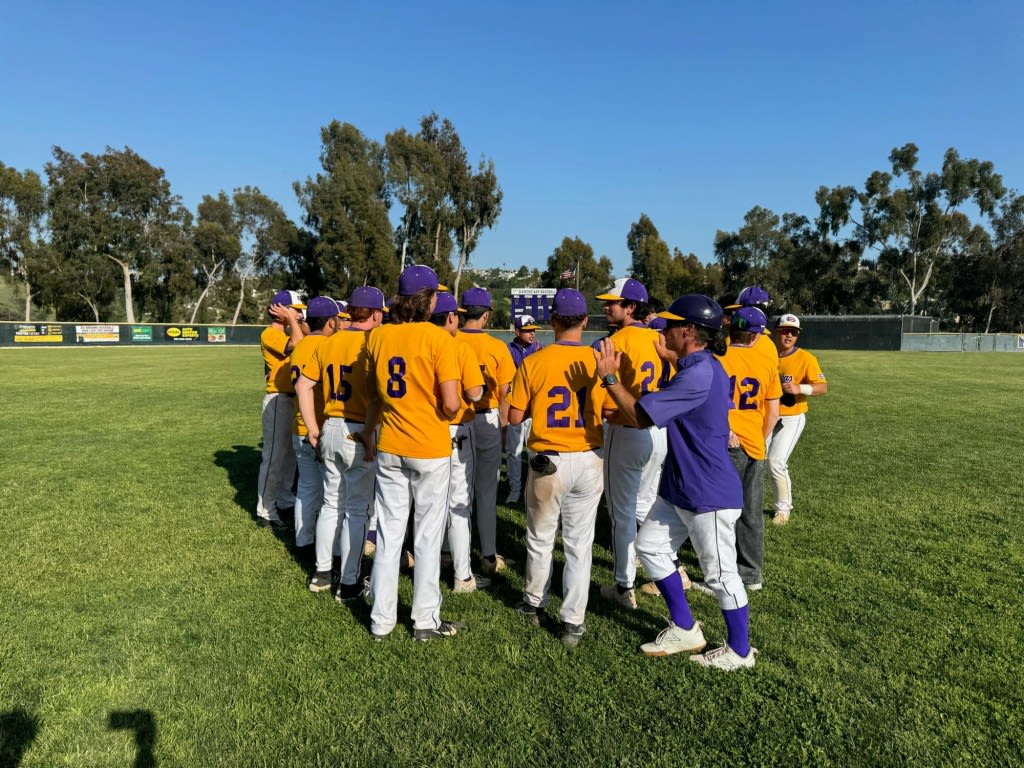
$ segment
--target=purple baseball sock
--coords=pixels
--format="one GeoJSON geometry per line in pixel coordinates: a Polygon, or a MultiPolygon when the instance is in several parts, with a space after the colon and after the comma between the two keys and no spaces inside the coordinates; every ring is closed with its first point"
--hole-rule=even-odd
{"type": "Polygon", "coordinates": [[[695,622],[686,598],[681,579],[677,572],[673,572],[668,576],[655,582],[667,605],[672,621],[676,626],[688,630],[692,628],[695,622]]]}
{"type": "Polygon", "coordinates": [[[722,610],[727,628],[727,644],[739,655],[744,657],[748,655],[750,651],[748,632],[748,605],[737,609],[722,610]]]}

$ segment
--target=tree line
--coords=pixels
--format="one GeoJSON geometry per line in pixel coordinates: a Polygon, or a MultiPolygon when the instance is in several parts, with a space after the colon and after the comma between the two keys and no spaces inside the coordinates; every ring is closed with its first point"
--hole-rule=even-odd
{"type": "MultiPolygon", "coordinates": [[[[362,283],[393,287],[402,268],[409,263],[428,263],[458,293],[481,238],[500,218],[503,194],[492,159],[483,155],[473,163],[452,122],[433,114],[423,117],[415,134],[399,127],[379,142],[336,120],[321,129],[320,171],[292,186],[302,209],[301,222],[290,221],[280,204],[252,186],[205,195],[192,213],[173,192],[164,172],[127,147],[78,156],[56,147],[42,174],[0,165],[0,257],[21,304],[4,306],[4,319],[31,319],[35,314],[59,320],[260,323],[268,295],[283,286],[341,298],[362,283]]],[[[938,317],[945,327],[976,331],[1024,331],[1024,198],[1007,190],[990,162],[962,158],[954,148],[947,151],[940,171],[920,171],[916,146],[907,144],[891,151],[888,170],[872,172],[862,186],[819,187],[812,217],[754,206],[734,232],[717,231],[711,265],[664,241],[651,218],[642,213],[626,233],[631,275],[645,283],[654,298],[665,302],[690,291],[730,300],[744,285],[761,284],[771,293],[774,308],[805,314],[926,314],[938,317]]],[[[547,257],[544,269],[473,271],[473,283],[500,290],[518,286],[553,287],[576,284],[591,298],[612,283],[613,263],[580,237],[565,237],[547,257]]],[[[495,319],[502,325],[510,320],[503,308],[495,319]]]]}

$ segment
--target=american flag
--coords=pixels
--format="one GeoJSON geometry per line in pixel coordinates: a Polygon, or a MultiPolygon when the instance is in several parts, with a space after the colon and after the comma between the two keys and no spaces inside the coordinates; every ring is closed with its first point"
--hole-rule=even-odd
{"type": "Polygon", "coordinates": [[[562,280],[572,280],[575,276],[575,268],[569,268],[561,273],[560,278],[562,280]]]}

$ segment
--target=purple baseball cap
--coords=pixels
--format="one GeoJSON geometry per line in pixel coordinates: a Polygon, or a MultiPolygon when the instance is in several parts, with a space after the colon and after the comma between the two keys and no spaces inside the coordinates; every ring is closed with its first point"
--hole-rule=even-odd
{"type": "Polygon", "coordinates": [[[470,306],[479,306],[491,309],[492,305],[491,297],[488,291],[483,288],[475,287],[466,290],[463,294],[461,304],[463,307],[470,306]]]}
{"type": "Polygon", "coordinates": [[[647,327],[654,330],[661,331],[665,329],[668,321],[664,318],[655,316],[647,325],[647,327]]]}
{"type": "Polygon", "coordinates": [[[338,304],[332,299],[325,296],[317,296],[310,300],[306,314],[307,318],[328,318],[337,316],[338,312],[338,304]]]}
{"type": "Polygon", "coordinates": [[[735,303],[726,307],[728,309],[735,309],[746,306],[768,305],[771,300],[767,291],[759,286],[754,285],[745,287],[739,294],[735,303]]]}
{"type": "Polygon", "coordinates": [[[764,332],[767,325],[767,318],[761,309],[751,306],[743,306],[736,310],[732,315],[731,328],[736,330],[754,333],[759,333],[764,332]]]}
{"type": "Polygon", "coordinates": [[[289,290],[283,290],[275,293],[271,301],[271,305],[282,305],[292,307],[298,309],[306,309],[306,304],[302,302],[299,292],[289,290]]]}
{"type": "Polygon", "coordinates": [[[570,288],[562,288],[557,291],[553,299],[551,311],[563,317],[587,315],[587,305],[585,297],[580,291],[570,288]]]}
{"type": "Polygon", "coordinates": [[[411,296],[423,289],[437,290],[447,290],[447,288],[439,283],[436,271],[425,265],[415,265],[405,268],[399,278],[399,295],[406,296],[411,296]]]}
{"type": "Polygon", "coordinates": [[[348,312],[348,307],[346,302],[341,300],[335,300],[338,310],[338,317],[346,319],[350,319],[350,316],[348,312]]]}
{"type": "Polygon", "coordinates": [[[643,284],[638,281],[631,278],[620,278],[604,293],[595,298],[604,301],[633,301],[646,303],[649,299],[648,293],[643,284]]]}
{"type": "Polygon", "coordinates": [[[459,308],[454,296],[446,291],[438,291],[436,305],[433,311],[434,314],[457,312],[465,311],[459,308]]]}
{"type": "Polygon", "coordinates": [[[362,286],[354,289],[348,301],[348,307],[354,307],[373,309],[378,309],[386,312],[388,311],[382,291],[375,287],[371,286],[362,286]]]}

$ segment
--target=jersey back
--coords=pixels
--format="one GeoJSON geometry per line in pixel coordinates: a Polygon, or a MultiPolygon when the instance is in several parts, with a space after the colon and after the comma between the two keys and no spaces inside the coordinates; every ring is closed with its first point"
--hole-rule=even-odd
{"type": "MultiPolygon", "coordinates": [[[[292,350],[289,363],[291,388],[294,393],[294,386],[300,375],[305,375],[312,380],[316,378],[316,365],[313,358],[317,349],[329,338],[319,334],[311,334],[304,337],[292,350]]],[[[324,416],[324,397],[320,388],[314,388],[314,407],[318,421],[322,424],[324,416]]],[[[300,407],[295,407],[294,431],[295,435],[304,436],[309,433],[302,416],[300,407]]]]}
{"type": "Polygon", "coordinates": [[[527,357],[516,374],[510,396],[510,406],[523,411],[533,421],[527,444],[531,451],[580,452],[602,447],[603,442],[602,410],[607,400],[607,392],[600,385],[596,369],[596,359],[591,348],[577,343],[557,342],[527,357]]]}
{"type": "Polygon", "coordinates": [[[429,322],[386,324],[370,333],[367,346],[371,376],[381,403],[381,431],[378,445],[381,451],[411,458],[443,458],[451,455],[451,442],[447,417],[440,404],[440,382],[460,380],[454,340],[451,335],[429,322]]]}
{"type": "Polygon", "coordinates": [[[730,393],[733,403],[733,409],[729,411],[729,422],[731,430],[737,435],[745,452],[752,458],[757,460],[764,459],[766,455],[764,432],[764,422],[767,400],[781,398],[781,386],[777,367],[760,351],[752,347],[730,346],[720,361],[729,379],[730,393]]]}
{"type": "Polygon", "coordinates": [[[260,338],[261,352],[264,364],[264,372],[266,384],[266,393],[271,394],[280,392],[278,375],[281,368],[286,365],[288,359],[287,346],[290,338],[283,330],[274,326],[269,326],[262,331],[260,338]]]}
{"type": "Polygon", "coordinates": [[[369,366],[366,348],[369,331],[349,328],[335,333],[316,349],[313,356],[314,365],[302,371],[302,375],[319,382],[318,389],[325,404],[324,413],[325,417],[341,418],[363,423],[366,419],[368,399],[367,380],[369,366]]]}
{"type": "Polygon", "coordinates": [[[465,390],[484,385],[484,377],[482,367],[472,347],[456,338],[455,343],[457,363],[460,373],[460,391],[461,407],[459,413],[450,419],[450,423],[457,424],[466,424],[475,418],[476,403],[468,401],[465,396],[465,390]]]}
{"type": "Polygon", "coordinates": [[[485,382],[483,396],[475,406],[479,409],[489,409],[497,407],[499,403],[498,392],[499,386],[509,384],[515,376],[516,367],[506,343],[481,330],[471,330],[461,329],[455,338],[466,343],[474,350],[482,370],[485,382]]]}

